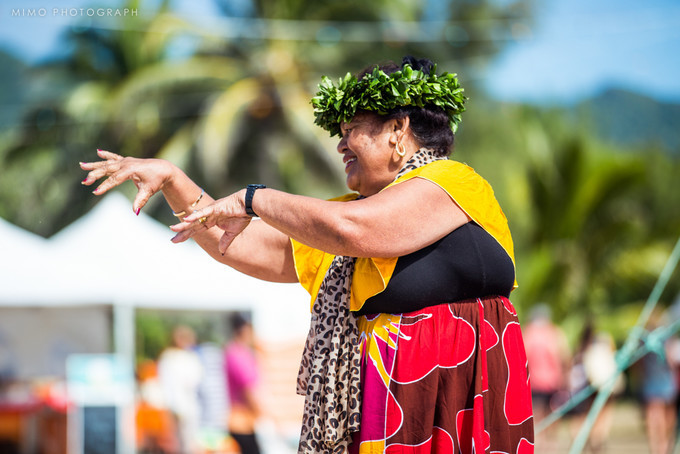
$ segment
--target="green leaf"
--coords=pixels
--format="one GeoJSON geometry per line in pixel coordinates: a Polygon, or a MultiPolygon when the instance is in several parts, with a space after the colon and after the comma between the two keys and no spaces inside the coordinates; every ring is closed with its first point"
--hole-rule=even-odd
{"type": "Polygon", "coordinates": [[[464,103],[468,99],[462,94],[463,90],[459,85],[455,74],[445,72],[440,76],[436,76],[436,65],[427,76],[421,71],[415,70],[409,65],[405,65],[402,70],[388,75],[377,67],[360,81],[349,73],[338,80],[338,86],[334,86],[330,78],[323,76],[317,93],[311,100],[314,109],[315,123],[330,132],[332,136],[340,133],[339,125],[341,121],[350,121],[358,109],[372,111],[382,115],[400,106],[413,105],[420,107],[431,105],[441,107],[447,114],[454,133],[461,120],[460,114],[465,111],[464,103]]]}

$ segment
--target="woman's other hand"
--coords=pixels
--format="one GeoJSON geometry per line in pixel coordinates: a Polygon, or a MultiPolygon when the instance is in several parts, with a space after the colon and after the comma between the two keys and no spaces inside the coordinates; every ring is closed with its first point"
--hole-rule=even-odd
{"type": "Polygon", "coordinates": [[[114,153],[102,150],[97,150],[97,154],[103,160],[94,162],[80,162],[81,169],[88,171],[87,177],[81,183],[88,186],[103,178],[108,177],[92,192],[96,195],[102,195],[127,180],[132,180],[138,190],[137,194],[133,203],[133,209],[137,215],[152,196],[163,188],[172,175],[174,166],[169,162],[158,159],[143,159],[128,157],[124,157],[114,153]]]}
{"type": "Polygon", "coordinates": [[[245,189],[218,200],[212,204],[195,211],[184,218],[183,222],[169,227],[178,234],[171,240],[175,243],[183,242],[199,233],[216,226],[224,232],[220,239],[218,247],[220,253],[224,255],[228,247],[233,241],[248,225],[252,218],[246,213],[244,201],[245,197],[245,189]]]}

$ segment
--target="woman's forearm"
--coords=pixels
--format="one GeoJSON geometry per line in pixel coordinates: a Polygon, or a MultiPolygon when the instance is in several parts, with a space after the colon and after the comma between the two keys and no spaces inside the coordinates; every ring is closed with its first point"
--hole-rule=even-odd
{"type": "Polygon", "coordinates": [[[317,249],[336,255],[359,257],[398,257],[418,250],[440,239],[470,219],[441,187],[427,180],[415,178],[390,187],[365,199],[345,202],[322,200],[264,188],[255,191],[251,207],[263,222],[251,223],[245,205],[246,190],[239,191],[197,211],[172,228],[177,234],[172,241],[179,242],[205,234],[204,229],[215,226],[224,232],[218,250],[232,254],[249,254],[243,246],[254,230],[253,225],[259,225],[258,236],[267,238],[269,242],[257,251],[266,257],[267,246],[285,250],[286,256],[277,263],[285,263],[289,270],[293,269],[290,245],[286,244],[290,238],[317,249]]]}
{"type": "Polygon", "coordinates": [[[196,210],[213,203],[214,199],[209,195],[183,172],[183,171],[173,164],[165,162],[167,176],[161,190],[168,204],[175,214],[180,219],[196,210]]]}
{"type": "Polygon", "coordinates": [[[426,180],[414,179],[394,186],[365,199],[347,202],[326,201],[302,196],[293,195],[270,189],[257,190],[252,201],[253,209],[264,221],[293,239],[333,254],[360,257],[396,257],[415,251],[440,239],[453,230],[468,221],[468,217],[441,188],[426,180]]]}
{"type": "Polygon", "coordinates": [[[351,255],[356,252],[351,240],[352,234],[347,231],[350,224],[348,217],[348,203],[328,201],[304,196],[295,195],[268,188],[255,191],[252,204],[253,209],[258,216],[268,224],[292,238],[312,247],[338,255],[351,255]]]}

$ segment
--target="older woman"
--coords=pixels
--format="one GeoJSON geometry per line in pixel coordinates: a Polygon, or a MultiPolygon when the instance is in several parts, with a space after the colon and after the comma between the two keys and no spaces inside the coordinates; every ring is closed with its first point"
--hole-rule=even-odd
{"type": "Polygon", "coordinates": [[[313,102],[317,124],[341,137],[337,149],[344,161],[348,187],[354,193],[327,201],[287,193],[255,184],[215,202],[181,171],[166,161],[134,159],[99,150],[102,161],[80,164],[89,173],[84,184],[108,177],[93,193],[100,195],[129,179],[139,188],[132,208],[138,213],[152,194],[161,191],[181,222],[172,227],[175,243],[192,238],[215,259],[254,277],[279,282],[300,282],[312,295],[312,320],[298,379],[298,392],[306,396],[299,453],[359,453],[482,452],[533,453],[533,422],[526,361],[517,315],[507,296],[515,286],[513,248],[507,222],[488,184],[468,166],[447,159],[465,99],[454,74],[437,74],[433,62],[406,57],[400,66],[388,64],[364,71],[358,78],[348,75],[336,86],[325,77],[313,102]]]}

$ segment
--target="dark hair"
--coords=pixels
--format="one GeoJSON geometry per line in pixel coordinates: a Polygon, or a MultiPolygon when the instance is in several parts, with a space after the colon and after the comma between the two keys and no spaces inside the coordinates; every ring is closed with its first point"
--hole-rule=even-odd
{"type": "MultiPolygon", "coordinates": [[[[377,116],[382,122],[409,117],[410,121],[410,128],[416,140],[421,147],[432,149],[440,156],[447,156],[451,153],[454,142],[454,135],[449,122],[449,118],[444,110],[433,105],[423,107],[405,106],[395,108],[386,114],[377,116]]],[[[356,78],[360,79],[377,67],[388,74],[401,70],[408,63],[413,69],[420,70],[428,75],[435,65],[430,59],[417,59],[411,55],[403,57],[401,65],[390,62],[371,66],[361,71],[356,78]]]]}
{"type": "Polygon", "coordinates": [[[237,313],[232,314],[230,318],[230,323],[232,331],[235,333],[239,332],[244,326],[251,324],[250,315],[245,313],[239,312],[235,312],[237,313]]]}

